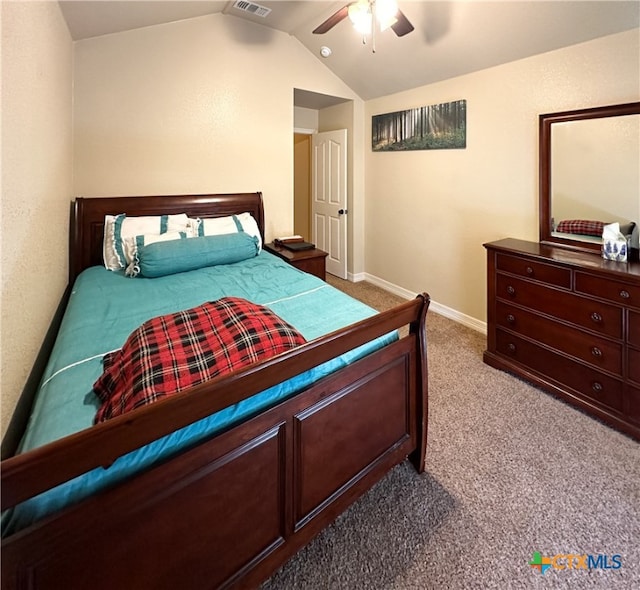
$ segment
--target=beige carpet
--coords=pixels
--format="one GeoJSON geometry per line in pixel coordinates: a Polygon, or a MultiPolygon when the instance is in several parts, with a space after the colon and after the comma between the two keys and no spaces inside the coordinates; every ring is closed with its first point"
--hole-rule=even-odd
{"type": "MultiPolygon", "coordinates": [[[[640,444],[549,395],[481,362],[485,336],[429,311],[428,332],[430,403],[427,472],[418,476],[407,462],[397,467],[327,529],[263,585],[264,590],[446,589],[457,590],[478,589],[585,588],[638,590],[640,586],[640,444]],[[561,554],[590,555],[596,568],[550,569],[543,574],[528,565],[536,551],[546,558],[561,554]]],[[[330,283],[378,309],[384,309],[402,300],[372,285],[347,283],[329,277],[330,283]]],[[[558,558],[558,565],[566,564],[566,558],[558,558]]]]}
{"type": "Polygon", "coordinates": [[[353,297],[362,301],[380,311],[386,310],[398,304],[405,302],[406,300],[367,282],[358,282],[356,283],[341,279],[327,273],[327,282],[337,288],[353,297]]]}

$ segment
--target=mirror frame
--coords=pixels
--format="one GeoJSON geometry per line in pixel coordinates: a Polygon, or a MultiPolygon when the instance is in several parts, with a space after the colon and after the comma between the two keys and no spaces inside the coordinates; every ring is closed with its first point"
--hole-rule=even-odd
{"type": "MultiPolygon", "coordinates": [[[[569,238],[564,238],[552,235],[551,220],[551,136],[553,123],[590,119],[640,114],[640,102],[622,104],[552,113],[539,115],[539,235],[541,243],[554,246],[561,246],[577,250],[592,252],[601,250],[601,245],[597,243],[585,242],[569,238]]],[[[640,219],[635,222],[640,224],[640,219]]]]}

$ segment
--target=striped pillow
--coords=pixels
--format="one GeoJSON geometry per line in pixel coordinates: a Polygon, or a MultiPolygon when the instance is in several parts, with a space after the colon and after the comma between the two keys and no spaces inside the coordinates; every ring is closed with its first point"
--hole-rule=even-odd
{"type": "Polygon", "coordinates": [[[187,232],[189,236],[194,235],[194,222],[185,214],[133,217],[128,217],[124,214],[105,215],[103,239],[103,258],[105,267],[110,270],[117,271],[126,267],[128,263],[126,257],[124,240],[140,235],[157,235],[169,232],[187,232]]]}
{"type": "Polygon", "coordinates": [[[240,214],[223,217],[198,219],[197,235],[200,237],[233,233],[240,232],[244,232],[258,239],[258,253],[262,248],[262,241],[260,231],[257,223],[254,217],[248,211],[240,214]]]}

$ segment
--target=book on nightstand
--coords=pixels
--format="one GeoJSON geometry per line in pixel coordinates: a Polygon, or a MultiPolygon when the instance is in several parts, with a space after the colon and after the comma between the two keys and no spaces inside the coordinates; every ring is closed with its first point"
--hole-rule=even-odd
{"type": "Polygon", "coordinates": [[[274,238],[274,244],[279,247],[285,248],[292,251],[299,251],[313,249],[315,248],[315,244],[307,242],[300,235],[293,235],[295,236],[290,236],[278,238],[274,238]]]}

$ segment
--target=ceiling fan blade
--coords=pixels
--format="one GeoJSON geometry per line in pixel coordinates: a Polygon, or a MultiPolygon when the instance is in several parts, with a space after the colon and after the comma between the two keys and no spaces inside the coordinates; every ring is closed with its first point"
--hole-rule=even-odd
{"type": "Polygon", "coordinates": [[[348,16],[348,4],[335,13],[313,31],[314,34],[323,34],[327,32],[336,25],[348,16]]]}
{"type": "Polygon", "coordinates": [[[401,37],[409,33],[414,30],[414,27],[403,13],[399,9],[396,16],[398,20],[391,27],[397,36],[401,37]]]}

